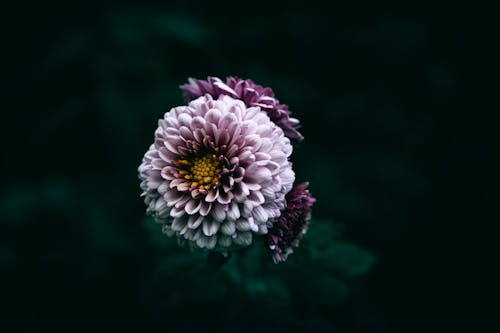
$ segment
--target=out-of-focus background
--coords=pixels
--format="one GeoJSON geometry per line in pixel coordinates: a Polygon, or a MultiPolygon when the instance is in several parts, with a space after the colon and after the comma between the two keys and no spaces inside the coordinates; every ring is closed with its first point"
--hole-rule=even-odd
{"type": "Polygon", "coordinates": [[[153,327],[165,331],[408,332],[446,331],[463,313],[458,301],[471,291],[448,273],[458,264],[466,275],[473,260],[454,237],[464,221],[474,224],[494,202],[489,193],[496,181],[484,175],[495,168],[491,158],[493,125],[484,118],[486,109],[479,107],[480,78],[499,57],[488,18],[475,17],[468,8],[445,4],[358,3],[344,2],[333,4],[313,0],[306,3],[263,1],[238,2],[166,1],[162,4],[131,5],[95,2],[70,2],[55,5],[44,2],[12,3],[2,11],[2,76],[5,83],[1,105],[0,274],[3,323],[20,331],[141,330],[153,327]],[[203,78],[209,75],[225,77],[233,74],[273,88],[280,101],[289,105],[293,115],[301,120],[305,141],[294,150],[293,161],[298,181],[308,181],[317,200],[309,233],[287,263],[275,267],[258,247],[235,255],[218,270],[208,264],[205,257],[176,247],[144,213],[136,169],[153,136],[158,120],[170,108],[184,103],[178,87],[190,77],[203,78]],[[477,212],[462,209],[479,203],[477,212]],[[474,193],[474,199],[466,199],[462,192],[474,193]],[[474,70],[463,65],[474,59],[474,70]]]}

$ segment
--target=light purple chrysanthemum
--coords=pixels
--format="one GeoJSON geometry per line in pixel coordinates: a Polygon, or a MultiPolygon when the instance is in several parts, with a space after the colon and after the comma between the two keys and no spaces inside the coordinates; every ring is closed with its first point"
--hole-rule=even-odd
{"type": "Polygon", "coordinates": [[[275,221],[267,236],[267,244],[272,253],[274,263],[284,262],[287,258],[289,254],[293,253],[292,246],[297,247],[302,236],[306,233],[311,215],[311,208],[315,200],[310,194],[307,188],[309,183],[301,183],[293,188],[286,196],[286,207],[279,218],[275,221]]]}
{"type": "Polygon", "coordinates": [[[166,113],[155,133],[155,140],[144,157],[139,169],[139,175],[148,213],[164,226],[164,233],[177,236],[181,243],[187,242],[190,246],[225,251],[231,247],[246,246],[252,242],[252,233],[267,234],[270,221],[277,218],[285,207],[285,195],[291,190],[295,176],[288,159],[293,149],[288,138],[284,136],[282,129],[275,125],[259,107],[247,107],[242,101],[223,95],[216,99],[208,94],[192,101],[186,106],[175,107],[166,113]]]}
{"type": "Polygon", "coordinates": [[[295,142],[301,142],[303,137],[296,128],[300,122],[296,119],[290,117],[290,112],[287,105],[279,103],[274,94],[271,88],[261,86],[256,84],[251,80],[243,80],[236,77],[228,77],[225,82],[216,77],[208,77],[207,80],[201,80],[190,78],[187,84],[180,86],[186,100],[190,101],[206,94],[210,94],[212,97],[217,98],[221,95],[227,95],[236,99],[242,100],[246,106],[257,106],[267,113],[270,119],[278,126],[282,129],[286,137],[295,142]]]}

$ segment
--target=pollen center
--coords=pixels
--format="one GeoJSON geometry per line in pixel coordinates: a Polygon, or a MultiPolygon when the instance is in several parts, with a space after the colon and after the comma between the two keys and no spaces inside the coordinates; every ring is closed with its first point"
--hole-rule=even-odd
{"type": "Polygon", "coordinates": [[[207,191],[217,184],[218,178],[218,171],[220,164],[218,159],[215,154],[208,154],[208,155],[193,158],[191,161],[185,160],[179,160],[178,163],[186,167],[184,170],[180,170],[179,173],[186,179],[191,181],[191,188],[197,188],[201,191],[207,191]]]}

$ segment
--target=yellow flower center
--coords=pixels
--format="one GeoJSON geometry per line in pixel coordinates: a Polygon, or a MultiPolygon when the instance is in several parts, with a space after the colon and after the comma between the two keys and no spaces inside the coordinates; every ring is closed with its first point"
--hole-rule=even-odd
{"type": "Polygon", "coordinates": [[[191,188],[197,188],[201,191],[207,191],[217,184],[218,178],[217,170],[220,165],[218,158],[215,154],[209,154],[202,157],[195,157],[192,161],[184,160],[178,160],[179,164],[187,168],[179,171],[179,172],[183,177],[191,182],[191,188]]]}

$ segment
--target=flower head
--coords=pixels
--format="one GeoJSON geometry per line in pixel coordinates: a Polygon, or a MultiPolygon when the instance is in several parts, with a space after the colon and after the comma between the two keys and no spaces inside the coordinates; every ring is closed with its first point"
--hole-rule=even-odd
{"type": "Polygon", "coordinates": [[[275,221],[267,236],[267,244],[272,253],[274,263],[284,262],[287,258],[289,254],[293,253],[292,246],[297,247],[302,236],[306,233],[311,214],[311,208],[315,200],[310,194],[307,188],[309,183],[301,183],[293,188],[286,196],[286,207],[279,218],[275,221]]]}
{"type": "Polygon", "coordinates": [[[260,107],[247,107],[242,101],[223,94],[216,98],[207,94],[192,101],[186,106],[175,107],[166,113],[155,133],[155,140],[144,157],[139,169],[139,175],[148,213],[164,226],[165,233],[177,236],[180,241],[194,247],[225,251],[231,247],[246,246],[252,242],[252,233],[263,234],[268,233],[268,222],[277,218],[285,207],[285,195],[291,190],[295,177],[288,159],[293,150],[290,141],[284,134],[282,129],[274,124],[260,107]]]}
{"type": "Polygon", "coordinates": [[[284,134],[291,140],[295,142],[303,141],[303,137],[296,128],[300,122],[296,119],[290,117],[290,112],[287,105],[279,103],[274,94],[271,88],[266,88],[256,84],[251,80],[243,80],[236,77],[228,77],[225,82],[216,77],[208,77],[207,80],[189,79],[187,84],[180,86],[185,98],[188,102],[205,94],[210,94],[214,99],[222,95],[226,95],[243,101],[247,107],[253,106],[257,106],[267,113],[270,119],[283,130],[284,134]]]}

